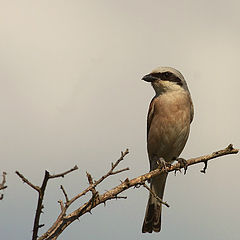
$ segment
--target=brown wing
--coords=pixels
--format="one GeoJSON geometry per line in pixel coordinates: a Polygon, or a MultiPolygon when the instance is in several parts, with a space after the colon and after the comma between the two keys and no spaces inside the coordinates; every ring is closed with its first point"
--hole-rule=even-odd
{"type": "Polygon", "coordinates": [[[194,109],[191,97],[190,98],[190,105],[191,103],[190,110],[190,124],[193,120],[194,114],[194,109]]]}
{"type": "Polygon", "coordinates": [[[147,138],[148,136],[151,124],[154,114],[154,104],[155,96],[151,101],[149,107],[147,119],[147,138]]]}

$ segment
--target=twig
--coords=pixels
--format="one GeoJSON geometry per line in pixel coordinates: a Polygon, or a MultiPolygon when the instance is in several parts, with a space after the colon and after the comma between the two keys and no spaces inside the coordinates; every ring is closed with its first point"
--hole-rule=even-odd
{"type": "Polygon", "coordinates": [[[66,203],[69,201],[67,194],[63,186],[64,185],[60,185],[60,189],[61,189],[65,197],[66,203]]]}
{"type": "Polygon", "coordinates": [[[127,150],[126,148],[125,152],[121,152],[121,157],[113,164],[112,162],[111,168],[108,172],[99,179],[92,184],[90,186],[80,193],[76,195],[76,196],[69,200],[68,205],[69,206],[75,201],[79,198],[81,197],[90,191],[98,185],[108,177],[111,175],[113,175],[113,171],[124,158],[129,152],[128,148],[127,150]]]}
{"type": "Polygon", "coordinates": [[[129,152],[128,148],[127,150],[126,148],[125,152],[121,152],[121,157],[113,164],[112,162],[112,167],[110,171],[111,173],[116,167],[124,158],[129,152]]]}
{"type": "MultiPolygon", "coordinates": [[[[86,172],[86,173],[90,187],[91,186],[93,185],[93,179],[90,173],[86,172]]],[[[92,193],[92,202],[94,199],[98,194],[98,193],[95,188],[96,187],[92,187],[92,189],[90,190],[92,193]]]]}
{"type": "Polygon", "coordinates": [[[117,174],[122,172],[130,170],[128,167],[117,171],[112,172],[111,175],[117,174]]]}
{"type": "Polygon", "coordinates": [[[76,165],[72,168],[71,169],[59,174],[51,175],[50,174],[49,179],[54,178],[63,177],[69,173],[70,173],[78,169],[78,166],[76,165]]]}
{"type": "Polygon", "coordinates": [[[60,205],[62,213],[65,209],[64,205],[62,200],[59,200],[58,202],[60,205]]]}
{"type": "Polygon", "coordinates": [[[26,178],[20,173],[18,171],[14,172],[21,178],[24,183],[28,183],[27,184],[38,192],[40,192],[40,187],[33,184],[26,178]]]}
{"type": "Polygon", "coordinates": [[[166,202],[162,201],[162,199],[157,196],[145,183],[141,184],[151,193],[153,197],[157,199],[160,203],[168,207],[170,207],[170,205],[166,202]]]}

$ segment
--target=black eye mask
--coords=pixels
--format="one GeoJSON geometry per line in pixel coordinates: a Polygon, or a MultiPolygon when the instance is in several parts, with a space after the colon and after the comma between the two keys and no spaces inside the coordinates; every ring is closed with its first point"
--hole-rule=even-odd
{"type": "Polygon", "coordinates": [[[179,85],[181,86],[183,85],[181,81],[182,80],[177,77],[177,76],[172,73],[167,71],[167,72],[160,73],[160,72],[155,73],[151,73],[143,77],[142,80],[144,80],[148,82],[152,82],[156,80],[159,80],[160,79],[164,81],[175,82],[179,85]]]}

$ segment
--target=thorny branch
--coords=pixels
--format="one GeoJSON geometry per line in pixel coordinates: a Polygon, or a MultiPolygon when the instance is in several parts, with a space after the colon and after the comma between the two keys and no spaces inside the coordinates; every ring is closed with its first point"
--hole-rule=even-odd
{"type": "MultiPolygon", "coordinates": [[[[127,178],[117,186],[106,192],[100,195],[97,191],[96,188],[101,182],[110,176],[129,170],[129,168],[125,168],[120,170],[115,170],[115,169],[128,153],[128,148],[125,152],[121,152],[121,157],[114,163],[112,163],[111,168],[106,174],[96,181],[94,181],[92,177],[88,172],[87,175],[89,186],[80,193],[70,199],[68,197],[64,188],[61,186],[66,201],[64,204],[62,200],[58,201],[60,205],[61,211],[55,222],[53,224],[44,234],[38,238],[33,239],[43,240],[56,239],[64,230],[67,227],[73,222],[84,214],[91,212],[92,209],[103,203],[109,200],[121,198],[127,198],[119,196],[119,194],[128,189],[132,187],[136,187],[143,186],[151,192],[150,188],[145,184],[145,182],[158,175],[164,172],[170,172],[178,170],[184,167],[179,163],[167,167],[163,169],[159,168],[135,178],[130,180],[127,178]],[[78,208],[67,215],[67,211],[70,205],[88,192],[92,192],[92,196],[88,201],[78,208]]],[[[234,154],[238,153],[238,149],[233,148],[231,143],[227,148],[214,152],[211,154],[198,157],[187,160],[187,166],[189,166],[203,162],[205,167],[203,171],[205,172],[207,167],[207,162],[212,159],[229,154],[234,154]]],[[[163,202],[162,199],[157,199],[165,205],[170,206],[165,202],[163,202]]],[[[25,182],[32,187],[28,182],[23,180],[25,182]]]]}
{"type": "MultiPolygon", "coordinates": [[[[79,168],[75,165],[73,168],[65,172],[59,174],[53,175],[52,175],[47,171],[45,171],[45,174],[41,187],[37,186],[32,183],[20,173],[17,171],[16,170],[16,174],[21,178],[23,182],[28,184],[31,187],[38,192],[38,200],[36,212],[35,216],[34,221],[33,231],[32,240],[36,240],[38,236],[38,231],[42,226],[43,228],[44,224],[39,224],[40,220],[40,216],[44,207],[43,202],[43,200],[45,192],[46,187],[49,179],[61,177],[63,177],[69,173],[73,171],[78,169],[79,168]]],[[[62,186],[62,188],[64,193],[66,194],[63,188],[62,186]]],[[[65,196],[67,200],[67,195],[65,195],[65,196]]]]}
{"type": "MultiPolygon", "coordinates": [[[[3,172],[2,177],[2,182],[0,184],[0,190],[2,190],[8,187],[5,185],[6,183],[6,177],[7,173],[5,172],[3,172]]],[[[4,195],[2,194],[0,194],[0,200],[2,200],[4,195]]]]}

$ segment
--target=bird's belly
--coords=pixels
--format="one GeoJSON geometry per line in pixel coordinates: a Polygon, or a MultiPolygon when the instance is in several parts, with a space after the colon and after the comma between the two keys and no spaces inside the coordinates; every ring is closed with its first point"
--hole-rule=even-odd
{"type": "Polygon", "coordinates": [[[147,141],[148,149],[149,159],[153,159],[153,157],[159,157],[157,158],[163,157],[166,161],[171,162],[175,158],[179,156],[183,149],[186,143],[189,133],[190,124],[189,115],[181,111],[177,114],[166,116],[168,115],[162,116],[155,116],[159,117],[158,121],[152,121],[152,123],[156,123],[151,125],[148,136],[148,143],[147,141]]]}

